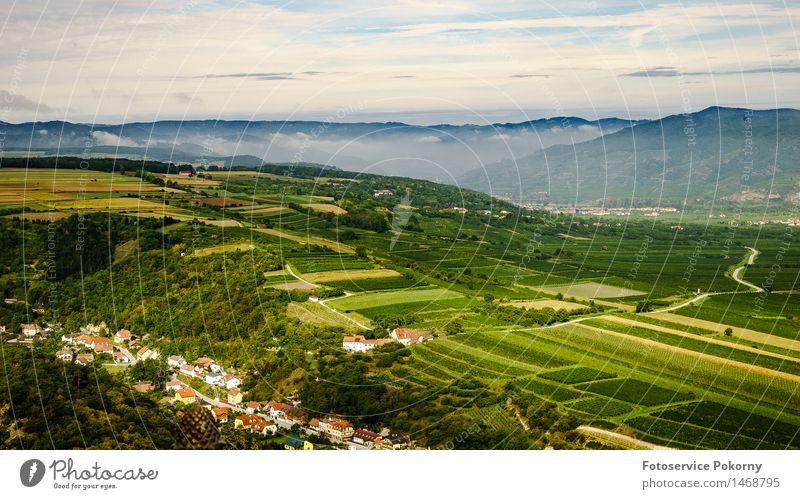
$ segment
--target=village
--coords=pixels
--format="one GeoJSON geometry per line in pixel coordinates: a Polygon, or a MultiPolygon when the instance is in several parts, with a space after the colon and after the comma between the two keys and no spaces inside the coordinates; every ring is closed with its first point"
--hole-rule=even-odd
{"type": "MultiPolygon", "coordinates": [[[[377,432],[364,428],[356,428],[351,422],[335,417],[310,417],[298,403],[247,400],[247,393],[240,389],[244,380],[244,374],[226,368],[210,357],[202,356],[190,362],[181,355],[169,355],[165,363],[170,372],[169,379],[164,383],[162,403],[176,405],[177,416],[182,416],[187,406],[196,404],[209,410],[218,426],[231,425],[236,430],[258,435],[265,438],[281,438],[282,447],[286,450],[340,449],[347,450],[394,450],[414,448],[408,436],[384,428],[377,432]],[[201,386],[213,390],[213,397],[203,393],[201,386]]],[[[157,349],[149,347],[129,330],[122,328],[111,336],[111,329],[104,321],[99,324],[87,324],[77,333],[60,335],[61,348],[54,354],[57,360],[85,367],[96,366],[124,369],[149,360],[157,361],[163,356],[157,349]]],[[[372,340],[359,336],[343,338],[343,348],[351,353],[368,351],[377,346],[394,342],[411,345],[431,340],[432,335],[411,329],[399,328],[392,331],[390,338],[372,340]]],[[[36,340],[45,340],[49,334],[62,332],[61,325],[19,324],[21,335],[7,334],[4,326],[0,326],[0,333],[4,341],[31,344],[36,340]]],[[[156,393],[159,389],[152,381],[132,380],[130,389],[142,394],[156,393]]]]}

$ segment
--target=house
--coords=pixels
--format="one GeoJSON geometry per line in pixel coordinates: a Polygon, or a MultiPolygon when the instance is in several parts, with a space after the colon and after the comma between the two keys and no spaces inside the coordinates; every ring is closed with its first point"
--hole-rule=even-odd
{"type": "Polygon", "coordinates": [[[155,387],[151,382],[138,382],[140,383],[133,384],[132,387],[134,390],[140,393],[147,393],[153,391],[155,387]]]}
{"type": "Polygon", "coordinates": [[[321,300],[320,299],[317,295],[314,295],[312,294],[308,296],[308,300],[312,302],[317,303],[321,300]]]}
{"type": "Polygon", "coordinates": [[[184,387],[176,391],[174,401],[186,404],[190,404],[196,402],[196,392],[192,388],[188,387],[184,387]]]}
{"type": "Polygon", "coordinates": [[[374,198],[378,198],[384,196],[390,196],[394,193],[391,190],[387,189],[378,189],[373,192],[373,196],[374,198]]]}
{"type": "Polygon", "coordinates": [[[389,435],[381,437],[381,448],[388,450],[397,450],[402,449],[408,447],[409,443],[408,439],[404,435],[397,433],[390,433],[389,435]]]}
{"type": "Polygon", "coordinates": [[[245,412],[248,414],[252,414],[256,411],[258,411],[261,407],[261,403],[256,401],[248,401],[246,404],[245,408],[245,412]]]}
{"type": "Polygon", "coordinates": [[[260,418],[251,425],[251,433],[259,433],[264,436],[271,435],[276,435],[278,428],[275,422],[260,418]]]}
{"type": "Polygon", "coordinates": [[[408,328],[396,328],[390,334],[393,339],[404,345],[409,346],[431,340],[433,338],[431,334],[408,328]]]}
{"type": "Polygon", "coordinates": [[[87,366],[91,364],[93,362],[94,358],[93,354],[78,354],[76,358],[75,359],[75,364],[83,366],[87,366]]]}
{"type": "Polygon", "coordinates": [[[287,406],[287,404],[271,401],[266,404],[264,408],[268,410],[271,417],[276,419],[279,418],[284,418],[286,415],[285,409],[287,406]]]}
{"type": "Polygon", "coordinates": [[[182,356],[178,355],[172,355],[168,357],[167,363],[169,367],[178,368],[179,368],[187,362],[185,360],[182,356]]]}
{"type": "Polygon", "coordinates": [[[113,353],[113,359],[114,363],[120,364],[122,363],[126,363],[129,361],[128,360],[127,356],[123,353],[118,351],[113,353]]]}
{"type": "Polygon", "coordinates": [[[213,385],[211,386],[221,385],[223,376],[220,373],[207,373],[204,380],[206,384],[213,385]]]}
{"type": "Polygon", "coordinates": [[[332,438],[338,440],[343,440],[351,438],[354,433],[354,428],[349,422],[341,420],[335,420],[322,423],[321,426],[323,432],[327,434],[332,438]]]}
{"type": "Polygon", "coordinates": [[[313,431],[319,432],[320,430],[320,422],[318,418],[313,418],[309,421],[308,426],[308,428],[313,431]]]}
{"type": "Polygon", "coordinates": [[[190,169],[183,169],[179,171],[179,177],[189,177],[192,175],[193,171],[190,169]]]}
{"type": "Polygon", "coordinates": [[[111,341],[107,338],[97,337],[99,338],[94,338],[88,346],[93,349],[95,353],[109,353],[109,354],[113,352],[113,347],[111,341]]]}
{"type": "Polygon", "coordinates": [[[81,335],[76,336],[73,341],[75,345],[84,346],[88,346],[90,342],[94,339],[90,336],[83,334],[79,334],[81,335]]]}
{"type": "Polygon", "coordinates": [[[167,391],[177,391],[181,389],[182,387],[182,383],[178,380],[171,380],[166,382],[165,386],[167,391]]]}
{"type": "Polygon", "coordinates": [[[289,450],[313,450],[314,448],[312,443],[295,436],[288,436],[284,442],[284,449],[289,450]]]}
{"type": "Polygon", "coordinates": [[[306,418],[306,413],[302,408],[295,406],[291,405],[287,405],[284,409],[285,417],[289,421],[301,424],[305,422],[306,418]]]}
{"type": "Polygon", "coordinates": [[[104,353],[111,354],[112,354],[113,350],[113,348],[109,343],[108,345],[104,344],[98,344],[94,349],[95,353],[100,354],[104,353]]]}
{"type": "Polygon", "coordinates": [[[230,389],[237,388],[241,385],[242,381],[242,377],[230,374],[223,375],[223,382],[226,388],[230,389]]]}
{"type": "Polygon", "coordinates": [[[143,347],[137,351],[137,360],[143,361],[149,359],[157,359],[159,355],[157,351],[149,349],[148,347],[143,347]]]}
{"type": "Polygon", "coordinates": [[[71,362],[73,359],[73,354],[71,350],[65,349],[63,349],[56,352],[56,358],[66,362],[71,362]]]}
{"type": "Polygon", "coordinates": [[[66,344],[73,345],[76,343],[75,341],[78,336],[77,334],[62,334],[61,338],[61,342],[66,344]]]}
{"type": "Polygon", "coordinates": [[[354,336],[343,336],[342,348],[350,352],[364,352],[393,342],[396,340],[388,338],[372,339],[367,339],[362,335],[358,335],[354,336]]]}
{"type": "Polygon", "coordinates": [[[28,337],[32,337],[42,333],[42,327],[35,323],[31,324],[20,323],[20,327],[22,334],[28,337]]]}
{"type": "Polygon", "coordinates": [[[376,446],[376,441],[380,441],[380,435],[365,429],[358,429],[353,432],[352,438],[353,442],[367,447],[372,448],[376,446]]]}
{"type": "Polygon", "coordinates": [[[201,357],[195,360],[195,367],[203,371],[209,370],[214,363],[213,359],[206,357],[201,357]]]}
{"type": "Polygon", "coordinates": [[[462,215],[466,214],[468,211],[466,208],[462,207],[455,207],[450,210],[453,212],[458,213],[462,215]]]}
{"type": "Polygon", "coordinates": [[[125,329],[121,329],[114,335],[114,341],[118,343],[129,342],[132,338],[132,334],[129,330],[125,329]]]}
{"type": "Polygon", "coordinates": [[[219,423],[225,423],[228,421],[228,417],[229,409],[221,407],[215,407],[211,410],[215,420],[219,423]]]}
{"type": "Polygon", "coordinates": [[[255,416],[248,414],[236,416],[234,423],[234,428],[238,429],[242,428],[247,429],[251,428],[252,425],[255,420],[255,416]]]}
{"type": "Polygon", "coordinates": [[[184,364],[180,366],[179,373],[190,377],[195,377],[196,373],[195,372],[194,366],[193,366],[189,364],[184,364]]]}
{"type": "Polygon", "coordinates": [[[227,394],[227,400],[229,404],[237,405],[241,404],[243,396],[241,392],[237,389],[230,389],[227,394]]]}

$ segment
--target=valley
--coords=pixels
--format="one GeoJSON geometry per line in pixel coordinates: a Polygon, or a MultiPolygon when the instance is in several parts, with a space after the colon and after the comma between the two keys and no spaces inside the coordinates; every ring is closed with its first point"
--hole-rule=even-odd
{"type": "MultiPolygon", "coordinates": [[[[360,174],[316,166],[265,165],[255,171],[196,168],[163,164],[121,172],[112,162],[94,160],[93,169],[0,169],[0,207],[3,211],[2,303],[0,319],[10,341],[20,323],[58,324],[70,334],[88,321],[128,328],[163,354],[210,355],[245,375],[244,402],[271,399],[295,403],[315,418],[334,414],[368,428],[392,427],[421,448],[624,448],[800,449],[800,294],[796,294],[800,238],[789,226],[737,226],[687,222],[680,231],[657,219],[622,218],[601,222],[591,216],[531,210],[475,191],[410,178],[360,174]],[[354,335],[388,343],[361,353],[343,350],[343,337],[354,335]],[[389,339],[401,328],[431,336],[431,340],[407,345],[389,339]],[[475,426],[468,440],[454,443],[455,435],[475,426]],[[50,248],[48,233],[64,233],[50,248]],[[75,251],[78,235],[90,250],[75,251]]],[[[48,336],[31,347],[54,353],[57,345],[48,336]]],[[[153,395],[148,399],[168,417],[176,410],[153,395]]],[[[124,372],[110,375],[118,382],[132,382],[124,372]]],[[[30,348],[6,342],[4,348],[30,348]]]]}

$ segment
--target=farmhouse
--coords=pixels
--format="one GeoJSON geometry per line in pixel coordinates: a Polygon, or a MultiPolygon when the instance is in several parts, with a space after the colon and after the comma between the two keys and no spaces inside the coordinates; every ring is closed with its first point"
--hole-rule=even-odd
{"type": "Polygon", "coordinates": [[[391,196],[394,192],[389,189],[378,189],[373,192],[373,197],[378,198],[384,196],[391,196]]]}
{"type": "Polygon", "coordinates": [[[372,339],[367,339],[362,335],[358,335],[354,336],[347,336],[343,337],[342,347],[349,352],[364,352],[395,341],[396,340],[388,338],[372,339]]]}
{"type": "Polygon", "coordinates": [[[432,335],[424,332],[409,328],[396,328],[391,333],[391,337],[395,340],[406,346],[409,346],[424,342],[432,339],[432,335]]]}
{"type": "Polygon", "coordinates": [[[308,296],[308,300],[312,302],[317,303],[321,300],[320,299],[317,295],[314,295],[312,294],[308,296]]]}
{"type": "Polygon", "coordinates": [[[132,334],[129,330],[125,329],[121,329],[114,335],[114,341],[118,343],[122,343],[130,341],[132,338],[132,334]]]}

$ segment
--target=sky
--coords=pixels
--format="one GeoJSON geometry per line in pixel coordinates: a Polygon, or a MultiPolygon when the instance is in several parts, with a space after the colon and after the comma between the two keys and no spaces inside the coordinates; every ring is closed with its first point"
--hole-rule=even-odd
{"type": "Polygon", "coordinates": [[[365,0],[274,1],[138,0],[0,0],[0,121],[62,120],[105,123],[178,119],[293,119],[332,121],[400,121],[419,124],[512,122],[556,116],[651,118],[718,105],[759,108],[800,107],[800,68],[795,21],[800,21],[798,2],[583,1],[365,0]]]}

